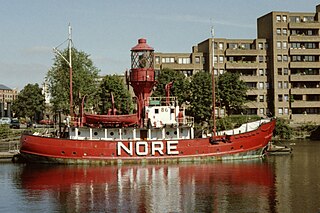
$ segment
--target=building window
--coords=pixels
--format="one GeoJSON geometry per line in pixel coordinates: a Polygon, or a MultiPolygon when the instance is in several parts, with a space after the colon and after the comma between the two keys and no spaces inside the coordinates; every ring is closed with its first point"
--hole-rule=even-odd
{"type": "Polygon", "coordinates": [[[196,57],[195,58],[195,63],[199,64],[200,62],[200,57],[198,56],[196,57]]]}
{"type": "Polygon", "coordinates": [[[259,82],[259,89],[264,89],[264,83],[263,82],[259,82]]]}
{"type": "Polygon", "coordinates": [[[214,69],[214,75],[217,76],[218,74],[218,70],[216,69],[214,69]]]}
{"type": "Polygon", "coordinates": [[[277,41],[277,49],[281,49],[281,42],[279,41],[277,41]]]}
{"type": "Polygon", "coordinates": [[[224,69],[220,69],[219,72],[220,75],[224,74],[224,69]]]}
{"type": "Polygon", "coordinates": [[[281,35],[281,28],[277,28],[276,30],[276,34],[279,35],[281,35]]]}
{"type": "Polygon", "coordinates": [[[282,81],[278,81],[278,89],[282,89],[282,81]]]}
{"type": "Polygon", "coordinates": [[[288,46],[286,41],[283,41],[282,44],[282,49],[287,49],[287,45],[288,46]]]}
{"type": "Polygon", "coordinates": [[[283,108],[278,108],[278,114],[281,115],[283,114],[283,108]]]}
{"type": "Polygon", "coordinates": [[[217,63],[218,57],[216,56],[214,56],[214,63],[217,63]]]}
{"type": "Polygon", "coordinates": [[[158,57],[155,57],[155,62],[156,64],[160,64],[160,57],[156,56],[158,57]]]}
{"type": "Polygon", "coordinates": [[[281,102],[283,101],[283,97],[280,93],[280,95],[278,95],[278,101],[281,102]]]}
{"type": "Polygon", "coordinates": [[[193,76],[191,75],[193,74],[192,70],[185,70],[181,72],[186,76],[187,77],[193,76]]]}
{"type": "Polygon", "coordinates": [[[259,97],[259,101],[262,102],[264,102],[264,95],[260,95],[259,97]]]}
{"type": "Polygon", "coordinates": [[[288,56],[287,55],[283,55],[283,61],[286,62],[288,61],[288,56]]]}
{"type": "Polygon", "coordinates": [[[163,58],[162,59],[162,63],[174,63],[175,59],[174,61],[174,57],[165,57],[163,58]]]}
{"type": "Polygon", "coordinates": [[[264,113],[264,108],[260,108],[259,111],[259,112],[262,116],[264,113]]]}
{"type": "Polygon", "coordinates": [[[278,68],[278,75],[282,75],[282,68],[278,68]]]}
{"type": "Polygon", "coordinates": [[[289,83],[288,81],[284,81],[283,83],[283,87],[284,89],[288,89],[289,85],[288,87],[289,83]]]}
{"type": "Polygon", "coordinates": [[[263,56],[259,56],[259,63],[263,63],[264,62],[263,59],[264,59],[263,56]]]}
{"type": "Polygon", "coordinates": [[[223,63],[224,61],[224,57],[223,56],[219,56],[219,63],[223,63]]]}
{"type": "Polygon", "coordinates": [[[202,62],[204,65],[206,61],[205,57],[202,57],[202,62]]]}
{"type": "Polygon", "coordinates": [[[283,74],[286,75],[288,75],[288,68],[284,68],[283,70],[283,74]]]}
{"type": "Polygon", "coordinates": [[[224,48],[224,44],[223,43],[219,43],[219,50],[223,50],[224,48]]]}
{"type": "Polygon", "coordinates": [[[190,64],[190,58],[178,58],[178,64],[190,64]]]}
{"type": "Polygon", "coordinates": [[[282,34],[285,35],[287,35],[287,29],[285,28],[282,29],[282,34]]]}
{"type": "Polygon", "coordinates": [[[281,22],[281,17],[282,16],[278,15],[276,17],[276,22],[281,22]]]}
{"type": "Polygon", "coordinates": [[[259,69],[259,74],[260,76],[264,76],[264,70],[263,69],[259,69]]]}
{"type": "Polygon", "coordinates": [[[286,106],[284,109],[284,114],[287,115],[289,114],[289,110],[286,106]]]}
{"type": "Polygon", "coordinates": [[[263,43],[258,43],[258,49],[262,50],[263,48],[263,43]]]}
{"type": "Polygon", "coordinates": [[[277,60],[278,62],[282,62],[282,56],[281,55],[277,55],[277,60]]]}
{"type": "Polygon", "coordinates": [[[287,102],[289,101],[289,97],[288,94],[284,94],[284,101],[287,102]]]}
{"type": "Polygon", "coordinates": [[[265,88],[268,89],[270,88],[269,83],[267,81],[265,84],[265,88]]]}
{"type": "Polygon", "coordinates": [[[285,22],[287,22],[287,16],[285,15],[282,16],[282,21],[285,22]]]}

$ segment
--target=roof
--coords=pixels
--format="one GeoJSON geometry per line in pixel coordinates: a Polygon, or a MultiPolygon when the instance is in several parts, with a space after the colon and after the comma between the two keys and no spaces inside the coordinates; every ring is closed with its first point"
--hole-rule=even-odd
{"type": "Polygon", "coordinates": [[[12,89],[2,84],[0,84],[0,90],[12,90],[12,89]]]}

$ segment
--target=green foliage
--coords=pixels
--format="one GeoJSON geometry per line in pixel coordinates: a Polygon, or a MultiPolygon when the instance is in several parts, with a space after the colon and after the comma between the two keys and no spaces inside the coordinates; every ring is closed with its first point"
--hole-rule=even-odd
{"type": "Polygon", "coordinates": [[[191,77],[191,80],[189,90],[190,94],[188,100],[190,103],[190,105],[187,110],[188,114],[189,114],[194,117],[195,122],[198,123],[204,121],[208,122],[211,118],[212,110],[212,85],[211,74],[207,72],[202,71],[195,74],[191,77]]]}
{"type": "Polygon", "coordinates": [[[116,75],[108,75],[103,78],[103,79],[99,89],[98,95],[99,99],[98,110],[101,114],[107,114],[107,110],[112,108],[112,103],[111,92],[113,95],[114,99],[115,107],[117,110],[117,114],[127,114],[132,113],[133,109],[133,105],[132,98],[123,80],[120,76],[116,75]]]}
{"type": "Polygon", "coordinates": [[[242,108],[246,101],[247,86],[246,85],[241,79],[240,81],[240,75],[237,73],[225,72],[225,73],[219,76],[217,83],[217,89],[216,94],[217,96],[216,101],[220,100],[222,107],[225,107],[227,114],[230,115],[234,113],[235,112],[240,112],[242,108]]]}
{"type": "Polygon", "coordinates": [[[21,135],[21,131],[14,131],[9,128],[9,125],[0,125],[0,139],[5,139],[9,140],[13,137],[19,137],[21,135]]]}
{"type": "Polygon", "coordinates": [[[8,137],[9,137],[10,133],[11,133],[10,129],[8,125],[0,125],[0,139],[4,139],[8,137]]]}
{"type": "Polygon", "coordinates": [[[293,133],[292,129],[289,125],[287,120],[281,118],[277,118],[275,130],[275,136],[279,137],[281,139],[289,139],[291,138],[293,133]]]}
{"type": "MultiPolygon", "coordinates": [[[[94,97],[97,90],[97,81],[99,70],[94,66],[92,61],[86,53],[78,50],[72,47],[72,58],[73,100],[74,107],[76,106],[80,106],[82,101],[82,97],[86,96],[87,104],[93,104],[94,97]]],[[[53,105],[53,111],[62,110],[63,113],[69,113],[69,91],[70,85],[69,70],[69,66],[65,60],[60,56],[56,54],[52,68],[48,71],[47,76],[47,80],[49,84],[50,93],[52,97],[51,102],[53,105]]],[[[61,53],[65,58],[69,58],[68,55],[68,49],[66,49],[61,53]]]]}
{"type": "Polygon", "coordinates": [[[165,97],[165,85],[173,81],[174,81],[173,88],[172,86],[170,94],[171,96],[175,96],[177,97],[180,104],[180,105],[186,101],[189,95],[188,92],[188,82],[185,76],[181,72],[175,71],[171,69],[166,68],[162,70],[161,70],[157,80],[156,90],[153,92],[152,96],[155,97],[165,97]]]}
{"type": "Polygon", "coordinates": [[[23,91],[22,89],[17,97],[17,98],[13,103],[12,109],[15,114],[16,117],[25,117],[29,118],[33,121],[36,119],[40,119],[40,115],[43,111],[45,108],[45,98],[43,94],[42,95],[42,90],[39,86],[38,84],[28,84],[24,87],[23,91]]]}

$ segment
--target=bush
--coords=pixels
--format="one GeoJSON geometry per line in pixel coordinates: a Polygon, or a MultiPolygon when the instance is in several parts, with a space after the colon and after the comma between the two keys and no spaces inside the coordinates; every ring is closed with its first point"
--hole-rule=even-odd
{"type": "Polygon", "coordinates": [[[275,130],[274,132],[275,136],[279,137],[281,139],[291,139],[291,138],[293,134],[292,128],[289,126],[289,122],[286,120],[281,118],[277,118],[275,130]]]}

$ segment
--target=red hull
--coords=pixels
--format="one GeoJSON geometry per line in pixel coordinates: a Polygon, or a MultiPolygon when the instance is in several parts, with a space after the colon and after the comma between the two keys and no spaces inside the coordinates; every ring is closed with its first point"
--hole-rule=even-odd
{"type": "Polygon", "coordinates": [[[175,151],[170,152],[170,145],[168,140],[158,140],[157,143],[162,143],[163,152],[155,152],[151,153],[151,147],[153,147],[154,140],[147,140],[142,142],[147,146],[142,147],[136,145],[136,149],[130,154],[124,151],[119,154],[119,147],[118,143],[121,143],[127,147],[130,147],[130,143],[134,148],[138,141],[134,141],[116,140],[112,141],[96,140],[84,140],[66,139],[45,137],[25,134],[21,138],[21,144],[20,153],[27,161],[41,163],[85,164],[111,164],[134,163],[148,163],[173,162],[196,161],[219,160],[227,160],[244,159],[261,157],[272,136],[275,125],[275,119],[270,122],[262,124],[257,130],[236,135],[229,136],[227,141],[221,139],[225,136],[218,136],[219,142],[215,143],[211,143],[210,138],[183,139],[171,140],[171,142],[175,142],[175,151]]]}

